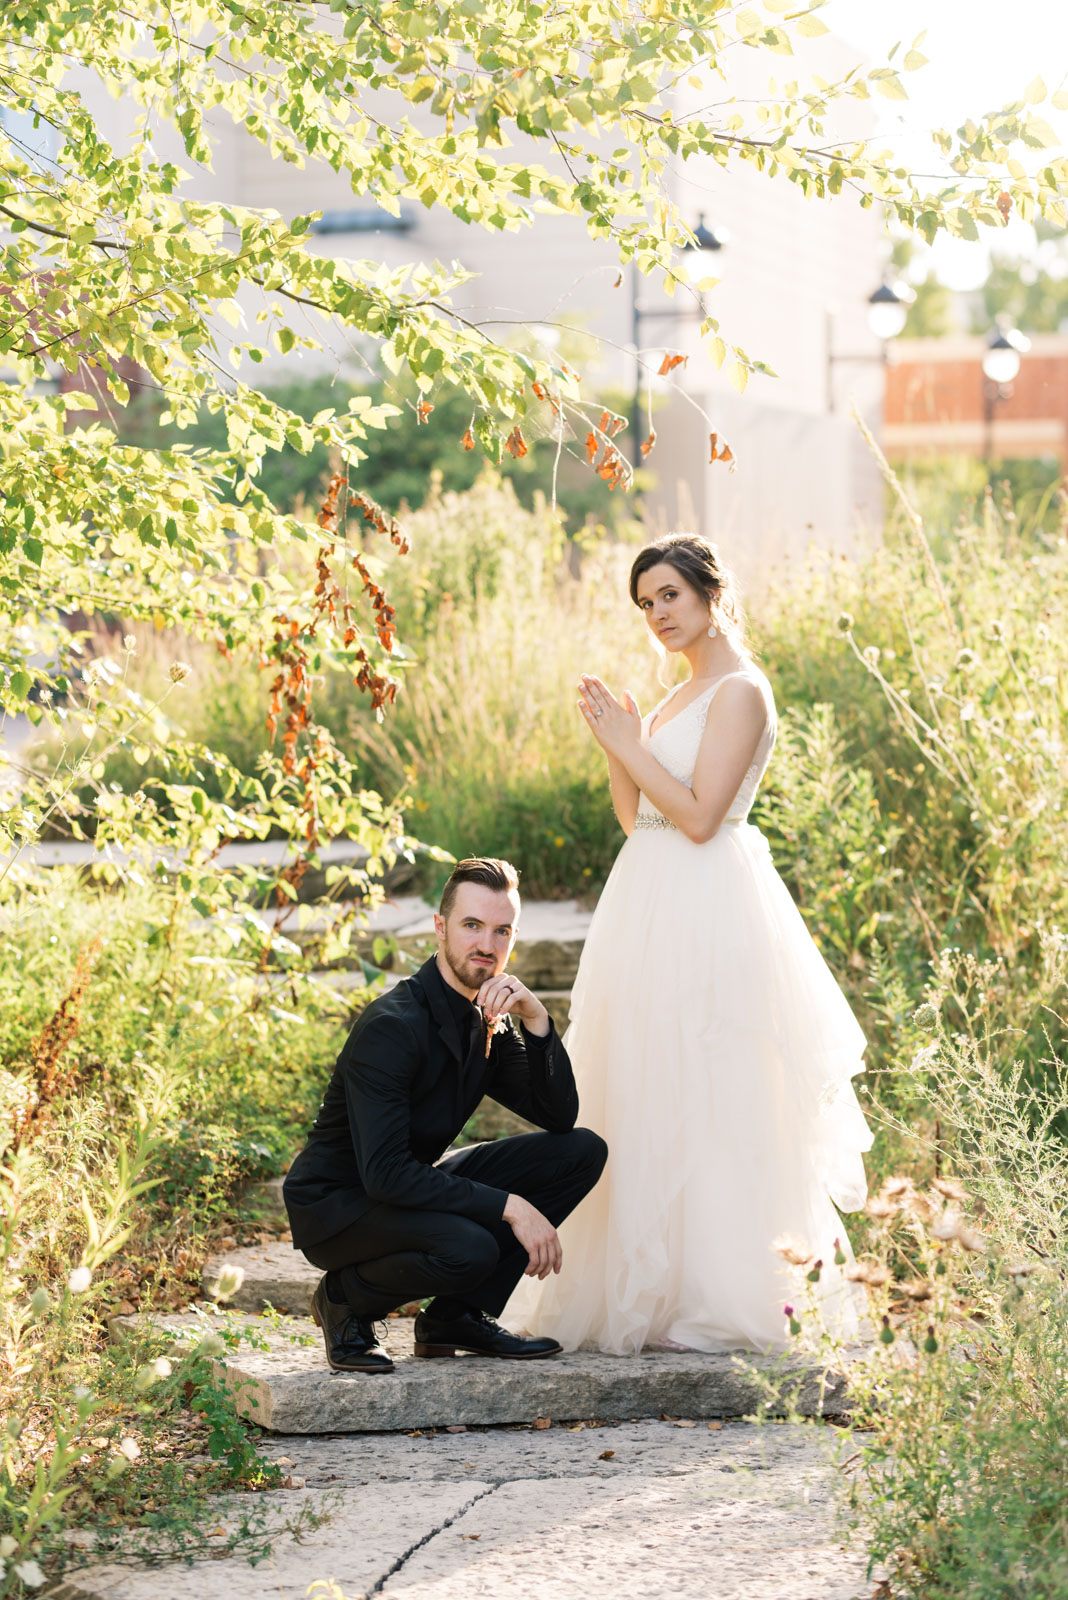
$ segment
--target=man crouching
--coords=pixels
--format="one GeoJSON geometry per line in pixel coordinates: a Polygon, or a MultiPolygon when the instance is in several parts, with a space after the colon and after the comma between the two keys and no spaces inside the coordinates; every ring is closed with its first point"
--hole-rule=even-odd
{"type": "Polygon", "coordinates": [[[451,1356],[458,1350],[496,1357],[533,1358],[558,1354],[557,1341],[511,1334],[495,1321],[523,1272],[542,1278],[561,1269],[562,1251],[556,1228],[595,1185],[606,1161],[606,1144],[596,1133],[575,1127],[579,1104],[570,1061],[544,1006],[520,981],[503,972],[516,940],[520,903],[515,868],[502,860],[474,858],[459,863],[445,886],[435,924],[439,951],[417,973],[371,1003],[357,1019],[339,1057],[306,1146],[285,1178],[284,1195],[295,1247],[325,1273],[312,1298],[312,1314],[324,1333],[328,1364],[337,1371],[389,1372],[394,1364],[375,1336],[374,1321],[406,1302],[434,1297],[415,1321],[415,1356],[451,1356]],[[446,1151],[486,1095],[545,1130],[446,1151]]]}

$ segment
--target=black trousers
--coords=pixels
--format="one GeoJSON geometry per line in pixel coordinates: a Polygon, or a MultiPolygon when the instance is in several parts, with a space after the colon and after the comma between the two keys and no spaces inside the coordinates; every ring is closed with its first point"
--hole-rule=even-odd
{"type": "MultiPolygon", "coordinates": [[[[493,1316],[499,1315],[529,1261],[507,1222],[483,1224],[461,1215],[380,1204],[336,1235],[302,1252],[319,1269],[339,1273],[346,1298],[357,1316],[377,1318],[410,1301],[438,1295],[454,1297],[493,1316]]],[[[596,1184],[607,1158],[607,1147],[599,1135],[579,1127],[564,1134],[533,1133],[466,1147],[442,1159],[440,1167],[525,1198],[557,1227],[596,1184]]]]}

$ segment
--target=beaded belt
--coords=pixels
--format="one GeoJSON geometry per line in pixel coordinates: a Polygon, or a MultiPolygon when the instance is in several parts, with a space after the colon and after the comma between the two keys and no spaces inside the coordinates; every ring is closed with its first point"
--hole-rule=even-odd
{"type": "MultiPolygon", "coordinates": [[[[678,831],[676,825],[666,817],[658,813],[638,813],[634,820],[634,827],[646,829],[663,829],[668,828],[678,831]]],[[[731,826],[736,827],[743,826],[745,819],[737,818],[725,818],[719,827],[731,826]]]]}

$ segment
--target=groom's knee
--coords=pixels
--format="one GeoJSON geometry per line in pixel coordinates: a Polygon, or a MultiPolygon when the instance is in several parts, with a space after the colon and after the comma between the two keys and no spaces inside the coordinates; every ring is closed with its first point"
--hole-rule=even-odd
{"type": "Polygon", "coordinates": [[[578,1127],[562,1137],[569,1142],[576,1169],[590,1175],[591,1186],[599,1178],[607,1160],[608,1146],[601,1136],[589,1129],[578,1127]]]}

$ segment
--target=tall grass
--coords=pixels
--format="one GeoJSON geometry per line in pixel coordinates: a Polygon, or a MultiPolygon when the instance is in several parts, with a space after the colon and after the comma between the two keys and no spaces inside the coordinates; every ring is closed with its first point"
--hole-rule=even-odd
{"type": "MultiPolygon", "coordinates": [[[[305,1135],[344,1031],[346,1016],[334,997],[284,976],[269,985],[226,930],[193,914],[178,882],[101,890],[58,868],[45,877],[11,875],[0,908],[0,1413],[0,1596],[20,1596],[111,1541],[131,1522],[148,1522],[159,1549],[192,1553],[205,1547],[202,1505],[208,1492],[231,1485],[268,1487],[279,1475],[263,1465],[210,1364],[223,1347],[207,1320],[203,1340],[184,1358],[163,1356],[145,1334],[111,1346],[106,1321],[114,1314],[187,1305],[197,1293],[205,1250],[235,1222],[235,1197],[245,1179],[278,1171],[305,1135]],[[205,1471],[185,1460],[191,1442],[211,1459],[205,1471]]],[[[262,1530],[250,1525],[237,1538],[243,1549],[260,1548],[262,1530]]]]}

